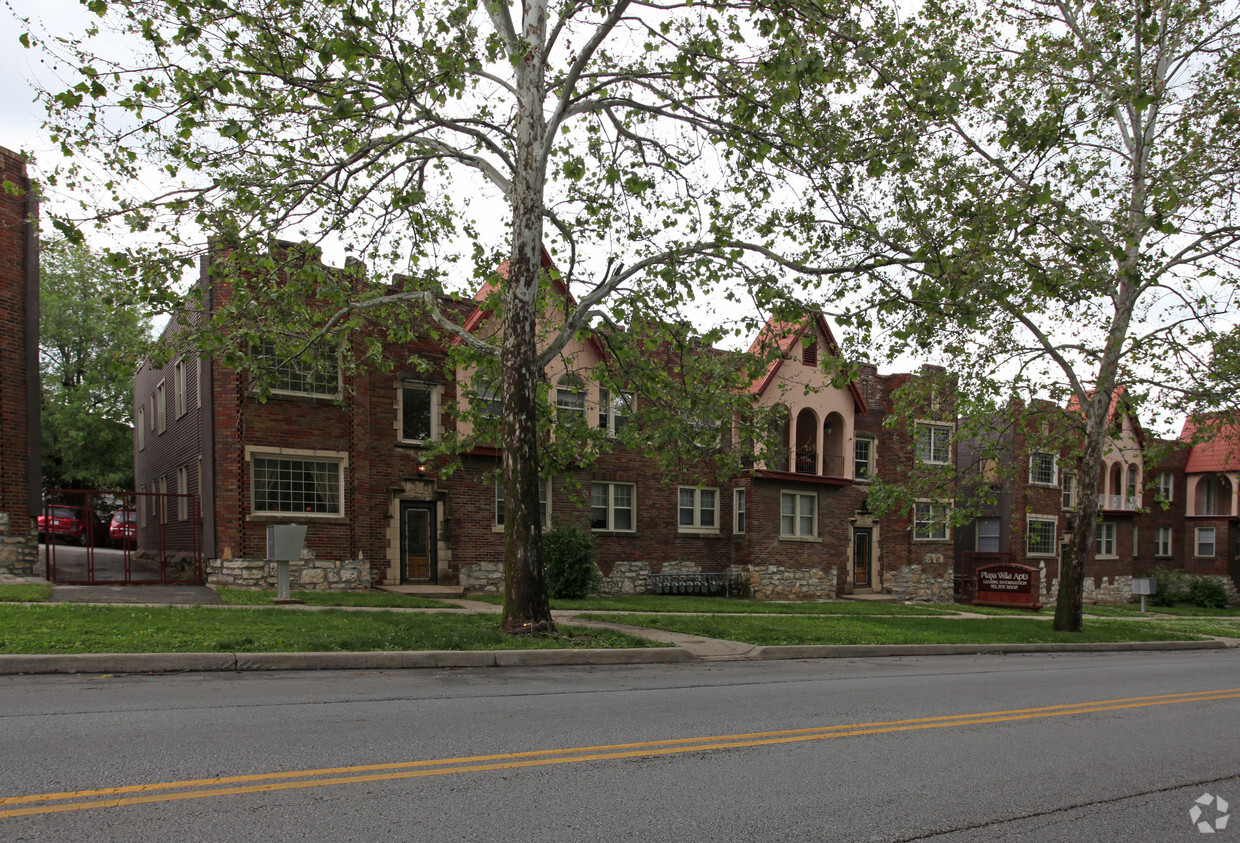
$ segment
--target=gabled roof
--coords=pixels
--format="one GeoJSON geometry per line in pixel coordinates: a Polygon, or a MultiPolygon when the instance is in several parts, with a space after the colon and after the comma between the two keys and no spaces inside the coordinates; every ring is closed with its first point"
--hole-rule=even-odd
{"type": "Polygon", "coordinates": [[[1240,471],[1240,424],[1219,414],[1209,414],[1186,419],[1180,435],[1182,442],[1191,443],[1200,436],[1202,441],[1192,444],[1185,471],[1189,473],[1240,471]]]}
{"type": "MultiPolygon", "coordinates": [[[[474,297],[476,304],[464,323],[465,330],[472,333],[478,329],[489,317],[492,311],[481,306],[485,302],[500,291],[500,283],[489,280],[480,287],[474,297]]],[[[565,299],[570,307],[575,306],[576,301],[561,278],[561,274],[545,246],[541,246],[541,268],[549,277],[554,291],[565,299]]],[[[592,331],[587,341],[602,361],[605,357],[605,348],[592,331]]],[[[496,275],[502,279],[508,279],[510,262],[506,260],[496,268],[496,275]]],[[[454,342],[460,341],[454,338],[454,342]]]]}
{"type": "MultiPolygon", "coordinates": [[[[809,322],[796,323],[771,321],[766,325],[748,349],[751,354],[761,353],[773,343],[777,345],[780,352],[767,367],[767,371],[751,385],[750,392],[756,397],[763,395],[774,381],[775,377],[795,346],[802,338],[809,326],[809,322]]],[[[820,314],[814,314],[813,323],[824,338],[830,353],[839,357],[840,349],[824,317],[820,314]]],[[[867,408],[865,400],[855,382],[849,381],[848,389],[853,398],[856,411],[860,413],[866,412],[867,408]]]]}
{"type": "MultiPolygon", "coordinates": [[[[1121,384],[1115,387],[1112,393],[1111,402],[1107,415],[1106,426],[1110,428],[1122,422],[1121,415],[1127,415],[1131,422],[1139,445],[1145,449],[1145,433],[1138,419],[1132,409],[1128,396],[1127,386],[1121,384]]],[[[1084,410],[1076,396],[1072,395],[1068,400],[1066,408],[1069,412],[1084,416],[1084,410]]],[[[1096,394],[1096,390],[1088,390],[1086,394],[1088,400],[1096,394]]]]}

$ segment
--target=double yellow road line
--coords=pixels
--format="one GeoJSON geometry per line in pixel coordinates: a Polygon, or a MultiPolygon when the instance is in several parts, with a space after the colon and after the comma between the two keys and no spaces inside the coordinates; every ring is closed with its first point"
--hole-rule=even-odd
{"type": "Polygon", "coordinates": [[[12,817],[267,792],[523,768],[590,761],[650,757],[792,743],[897,732],[967,726],[1157,706],[1240,698],[1240,689],[1221,690],[1118,699],[1002,711],[811,728],[488,755],[178,781],[0,798],[0,817],[12,817]]]}

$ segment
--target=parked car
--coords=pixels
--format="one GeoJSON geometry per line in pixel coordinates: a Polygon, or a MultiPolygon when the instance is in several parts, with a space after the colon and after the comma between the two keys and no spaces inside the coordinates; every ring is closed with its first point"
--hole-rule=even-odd
{"type": "Polygon", "coordinates": [[[136,541],[137,513],[132,510],[122,510],[113,514],[109,527],[109,538],[114,547],[133,547],[136,541]]]}
{"type": "Polygon", "coordinates": [[[45,514],[37,517],[37,526],[40,542],[45,541],[49,533],[58,541],[85,545],[89,542],[100,543],[107,539],[107,527],[96,514],[82,507],[57,504],[50,506],[45,514]]]}

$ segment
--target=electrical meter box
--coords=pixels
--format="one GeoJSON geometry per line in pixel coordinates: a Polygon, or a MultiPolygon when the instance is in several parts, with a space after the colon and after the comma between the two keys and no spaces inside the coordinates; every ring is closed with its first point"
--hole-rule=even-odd
{"type": "Polygon", "coordinates": [[[267,559],[275,561],[294,561],[300,559],[307,530],[307,525],[268,525],[267,530],[267,559]]]}

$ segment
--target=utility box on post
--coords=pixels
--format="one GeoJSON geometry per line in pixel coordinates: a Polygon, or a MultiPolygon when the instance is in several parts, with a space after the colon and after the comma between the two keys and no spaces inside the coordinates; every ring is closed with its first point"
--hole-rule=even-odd
{"type": "Polygon", "coordinates": [[[1138,578],[1134,577],[1132,580],[1132,595],[1141,597],[1141,612],[1145,614],[1146,608],[1145,597],[1156,593],[1158,580],[1155,578],[1138,578]]]}
{"type": "Polygon", "coordinates": [[[291,524],[289,525],[269,525],[267,529],[267,559],[276,562],[277,572],[277,593],[276,600],[282,602],[302,602],[291,599],[289,576],[289,561],[300,559],[308,526],[291,524]]]}

